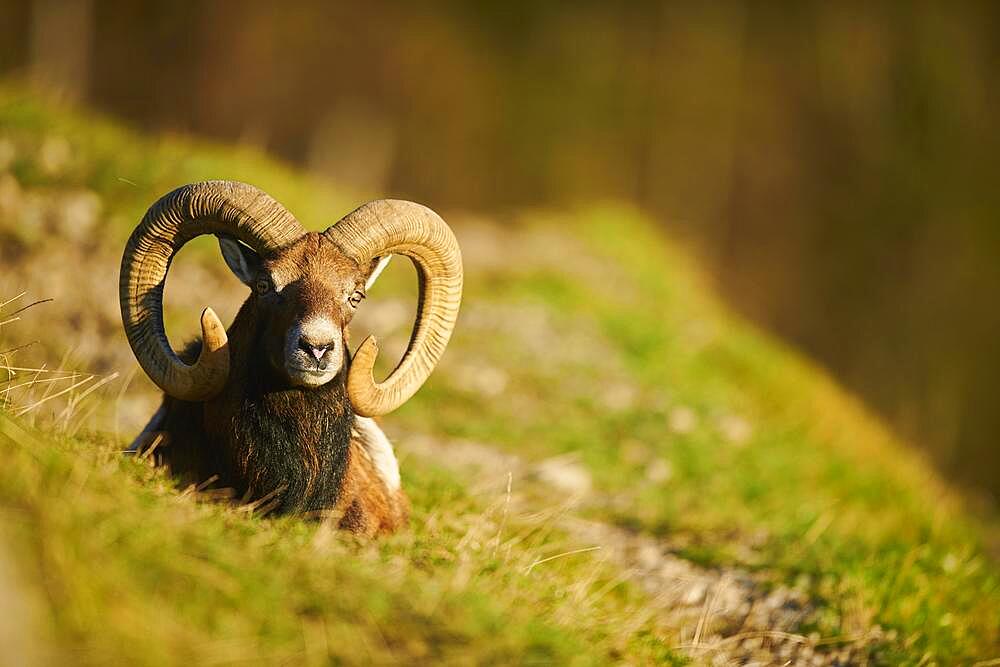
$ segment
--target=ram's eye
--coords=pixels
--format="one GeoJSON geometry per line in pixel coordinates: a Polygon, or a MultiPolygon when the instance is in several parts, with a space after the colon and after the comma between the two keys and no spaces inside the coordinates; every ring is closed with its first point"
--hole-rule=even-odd
{"type": "Polygon", "coordinates": [[[354,291],[347,300],[353,308],[357,308],[364,299],[366,295],[359,290],[354,291]]]}
{"type": "Polygon", "coordinates": [[[268,294],[271,290],[271,282],[266,278],[262,277],[257,279],[255,286],[256,293],[259,295],[264,295],[268,294]]]}

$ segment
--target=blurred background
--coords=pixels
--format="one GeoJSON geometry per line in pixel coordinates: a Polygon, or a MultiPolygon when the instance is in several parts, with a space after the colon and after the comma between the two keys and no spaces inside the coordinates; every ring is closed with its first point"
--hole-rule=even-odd
{"type": "Polygon", "coordinates": [[[736,309],[821,362],[955,479],[994,497],[1000,487],[1000,343],[1000,130],[996,78],[1000,63],[1000,3],[608,3],[604,2],[404,3],[257,2],[1,0],[0,5],[0,75],[34,84],[149,130],[188,133],[255,145],[356,192],[412,198],[444,211],[464,210],[500,216],[511,210],[609,199],[636,203],[697,254],[718,288],[736,309]]]}

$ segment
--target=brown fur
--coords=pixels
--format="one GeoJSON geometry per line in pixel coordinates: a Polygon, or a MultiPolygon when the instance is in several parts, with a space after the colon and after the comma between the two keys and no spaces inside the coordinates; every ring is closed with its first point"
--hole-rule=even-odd
{"type": "Polygon", "coordinates": [[[401,490],[394,494],[389,491],[377,473],[371,459],[361,445],[356,441],[352,441],[349,456],[351,460],[341,488],[341,494],[334,509],[335,515],[340,516],[339,527],[361,535],[371,537],[381,534],[390,534],[407,524],[409,513],[409,501],[401,490]],[[373,492],[377,487],[380,492],[373,492]]]}
{"type": "MultiPolygon", "coordinates": [[[[162,409],[137,442],[138,450],[160,435],[158,457],[180,478],[199,484],[213,478],[216,487],[230,488],[242,499],[259,500],[279,513],[335,513],[344,529],[366,536],[390,533],[406,525],[410,507],[403,491],[390,491],[361,441],[351,434],[355,418],[344,386],[350,359],[345,358],[335,378],[316,388],[294,386],[282,370],[285,359],[285,333],[296,323],[320,314],[338,324],[346,351],[347,325],[355,312],[345,297],[363,286],[371,267],[362,268],[317,234],[308,234],[295,244],[262,261],[256,275],[265,276],[276,285],[268,294],[251,293],[228,330],[232,370],[222,394],[205,402],[186,402],[165,395],[162,409]]],[[[201,343],[195,342],[180,355],[189,363],[197,358],[201,343]]]]}

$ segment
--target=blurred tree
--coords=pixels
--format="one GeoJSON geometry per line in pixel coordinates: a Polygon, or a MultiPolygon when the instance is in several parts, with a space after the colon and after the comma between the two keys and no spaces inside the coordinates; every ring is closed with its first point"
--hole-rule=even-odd
{"type": "Polygon", "coordinates": [[[31,77],[35,82],[48,88],[71,100],[78,100],[87,89],[87,81],[90,73],[89,60],[91,50],[92,22],[92,3],[88,0],[76,0],[72,3],[59,0],[33,0],[30,15],[30,59],[31,77]]]}

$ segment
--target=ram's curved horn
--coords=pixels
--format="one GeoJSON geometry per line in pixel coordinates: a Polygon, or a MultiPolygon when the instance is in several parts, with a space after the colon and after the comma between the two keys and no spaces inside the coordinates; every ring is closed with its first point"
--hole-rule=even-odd
{"type": "Polygon", "coordinates": [[[201,317],[203,344],[199,359],[192,367],[183,363],[172,349],[165,334],[162,311],[164,284],[173,256],[188,241],[202,234],[226,234],[236,237],[263,256],[298,239],[306,232],[292,214],[279,203],[255,187],[234,181],[208,181],[183,186],[164,196],[149,209],[127,243],[122,260],[119,289],[122,318],[127,337],[137,359],[148,376],[166,393],[179,399],[193,401],[204,400],[219,393],[229,376],[229,353],[225,329],[211,308],[206,308],[201,317]]]}
{"type": "Polygon", "coordinates": [[[450,228],[436,213],[421,205],[400,200],[377,200],[360,207],[323,233],[363,267],[373,259],[390,254],[400,254],[410,257],[417,269],[419,292],[416,319],[407,350],[395,369],[383,383],[375,383],[372,372],[378,349],[375,339],[369,336],[357,350],[347,380],[348,395],[356,413],[363,416],[377,416],[394,410],[411,398],[434,369],[445,349],[458,316],[463,284],[462,260],[458,244],[450,228]]]}

